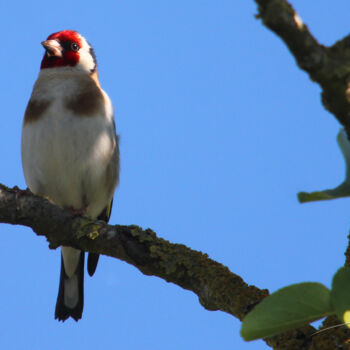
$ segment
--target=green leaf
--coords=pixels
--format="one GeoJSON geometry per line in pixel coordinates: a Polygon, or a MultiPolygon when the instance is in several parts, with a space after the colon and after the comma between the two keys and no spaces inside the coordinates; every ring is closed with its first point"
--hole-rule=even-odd
{"type": "Polygon", "coordinates": [[[341,129],[337,136],[337,141],[340,149],[344,158],[346,169],[345,179],[340,185],[333,189],[329,189],[321,191],[317,191],[309,193],[307,192],[298,192],[298,199],[300,203],[323,200],[328,200],[346,197],[350,197],[350,143],[344,130],[345,129],[341,129]]]}
{"type": "Polygon", "coordinates": [[[241,329],[241,336],[247,341],[270,336],[299,327],[326,316],[334,313],[330,301],[330,290],[320,283],[306,282],[288,286],[277,291],[267,297],[259,304],[244,318],[241,329]]]}
{"type": "Polygon", "coordinates": [[[339,269],[333,278],[332,285],[332,289],[330,295],[331,300],[331,304],[337,315],[339,319],[345,322],[349,322],[350,308],[350,268],[344,267],[339,269]]]}

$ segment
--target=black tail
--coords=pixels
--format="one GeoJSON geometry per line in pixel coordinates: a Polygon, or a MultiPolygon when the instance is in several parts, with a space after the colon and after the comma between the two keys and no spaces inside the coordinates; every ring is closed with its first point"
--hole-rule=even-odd
{"type": "Polygon", "coordinates": [[[55,315],[55,319],[57,319],[64,322],[67,318],[71,317],[77,322],[82,316],[84,301],[84,253],[85,252],[81,251],[78,265],[74,274],[70,279],[65,272],[62,254],[61,257],[61,265],[60,282],[58,295],[56,304],[55,315]]]}

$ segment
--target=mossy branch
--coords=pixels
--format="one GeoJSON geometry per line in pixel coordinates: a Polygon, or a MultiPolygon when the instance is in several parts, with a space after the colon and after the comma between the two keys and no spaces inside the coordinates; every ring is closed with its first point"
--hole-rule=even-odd
{"type": "Polygon", "coordinates": [[[226,267],[210,259],[208,255],[191,249],[181,244],[173,244],[159,237],[150,229],[144,230],[137,226],[108,225],[102,222],[94,222],[84,217],[74,216],[70,210],[63,209],[55,205],[48,200],[17,188],[10,189],[0,184],[0,222],[30,227],[37,235],[46,237],[50,248],[54,249],[61,245],[66,245],[86,251],[97,253],[120,259],[135,266],[144,274],[158,276],[183,288],[192,291],[198,295],[200,303],[208,310],[222,310],[240,319],[268,294],[268,290],[261,290],[253,286],[249,286],[238,276],[233,273],[226,267]]]}
{"type": "MultiPolygon", "coordinates": [[[[191,249],[181,244],[174,244],[160,238],[150,229],[144,230],[137,226],[107,225],[102,222],[93,222],[86,218],[79,216],[74,217],[70,210],[63,209],[53,204],[48,200],[17,188],[10,189],[0,183],[0,222],[5,223],[30,227],[38,236],[45,236],[49,243],[49,248],[54,249],[61,245],[66,245],[86,251],[102,254],[122,260],[133,265],[146,275],[154,275],[195,293],[199,298],[200,303],[208,310],[220,310],[228,313],[242,320],[247,313],[268,294],[267,290],[247,285],[242,278],[232,272],[226,267],[208,257],[208,255],[191,249]]],[[[267,344],[276,349],[311,349],[308,345],[312,335],[316,330],[309,325],[296,330],[282,334],[266,340],[267,344]]]]}
{"type": "MultiPolygon", "coordinates": [[[[10,189],[0,183],[0,222],[5,223],[30,227],[38,236],[45,236],[49,243],[49,248],[54,249],[61,245],[69,246],[86,251],[102,254],[122,260],[133,265],[146,275],[154,275],[195,293],[199,298],[200,303],[208,310],[220,310],[228,313],[242,320],[247,313],[268,294],[267,290],[248,285],[243,279],[221,264],[209,258],[208,255],[191,249],[181,244],[174,244],[160,238],[150,229],[144,230],[137,226],[108,225],[101,222],[92,222],[88,219],[80,216],[73,217],[71,210],[63,209],[53,204],[48,200],[17,188],[10,189]]],[[[268,343],[278,349],[293,349],[295,344],[293,335],[295,331],[269,339],[268,343]],[[283,347],[276,346],[283,343],[283,347]]],[[[307,326],[297,331],[300,345],[299,349],[308,349],[302,347],[302,343],[316,330],[312,326],[307,326]]]]}

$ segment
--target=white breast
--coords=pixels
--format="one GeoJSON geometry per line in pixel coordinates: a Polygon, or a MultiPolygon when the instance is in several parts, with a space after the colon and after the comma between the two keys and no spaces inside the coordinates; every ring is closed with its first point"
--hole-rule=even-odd
{"type": "Polygon", "coordinates": [[[112,198],[114,187],[112,190],[106,186],[106,170],[112,159],[116,144],[111,103],[106,94],[106,108],[100,111],[101,115],[93,116],[77,116],[64,106],[64,99],[78,91],[77,79],[53,75],[49,76],[39,77],[33,91],[32,98],[50,100],[51,104],[38,120],[24,124],[22,135],[22,160],[25,177],[28,186],[33,193],[48,196],[52,201],[61,206],[69,206],[79,209],[87,204],[88,208],[87,214],[93,218],[97,217],[112,198]]]}

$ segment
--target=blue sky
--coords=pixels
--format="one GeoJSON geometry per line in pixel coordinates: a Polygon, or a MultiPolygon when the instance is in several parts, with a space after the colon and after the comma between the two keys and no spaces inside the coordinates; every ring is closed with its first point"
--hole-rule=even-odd
{"type": "MultiPolygon", "coordinates": [[[[299,205],[295,193],[332,187],[341,182],[344,175],[344,164],[335,140],[339,127],[337,121],[320,105],[320,89],[299,69],[283,43],[254,18],[256,7],[254,1],[130,1],[73,2],[64,0],[59,3],[38,1],[30,3],[3,2],[0,6],[2,33],[0,64],[3,70],[0,152],[1,162],[0,182],[10,186],[25,187],[20,158],[20,144],[22,117],[38,72],[43,50],[39,43],[53,32],[64,29],[77,29],[94,47],[98,58],[101,83],[115,105],[117,129],[121,136],[122,173],[120,185],[116,192],[111,224],[134,224],[155,230],[160,237],[208,253],[210,257],[226,265],[250,284],[273,291],[288,284],[305,281],[319,281],[329,286],[334,273],[343,263],[350,222],[348,207],[350,199],[299,205]]],[[[262,341],[246,343],[239,336],[240,322],[228,314],[203,310],[194,294],[155,277],[144,276],[133,267],[114,259],[102,257],[94,278],[85,280],[85,308],[82,320],[77,323],[70,320],[62,324],[54,320],[54,309],[58,288],[60,261],[59,250],[51,251],[45,239],[36,237],[29,229],[18,226],[1,225],[2,249],[2,281],[0,291],[0,349],[110,349],[266,349],[262,341]]],[[[293,0],[293,4],[321,44],[331,44],[349,32],[350,2],[339,0],[334,6],[325,0],[318,0],[317,9],[311,1],[293,0]]]]}

